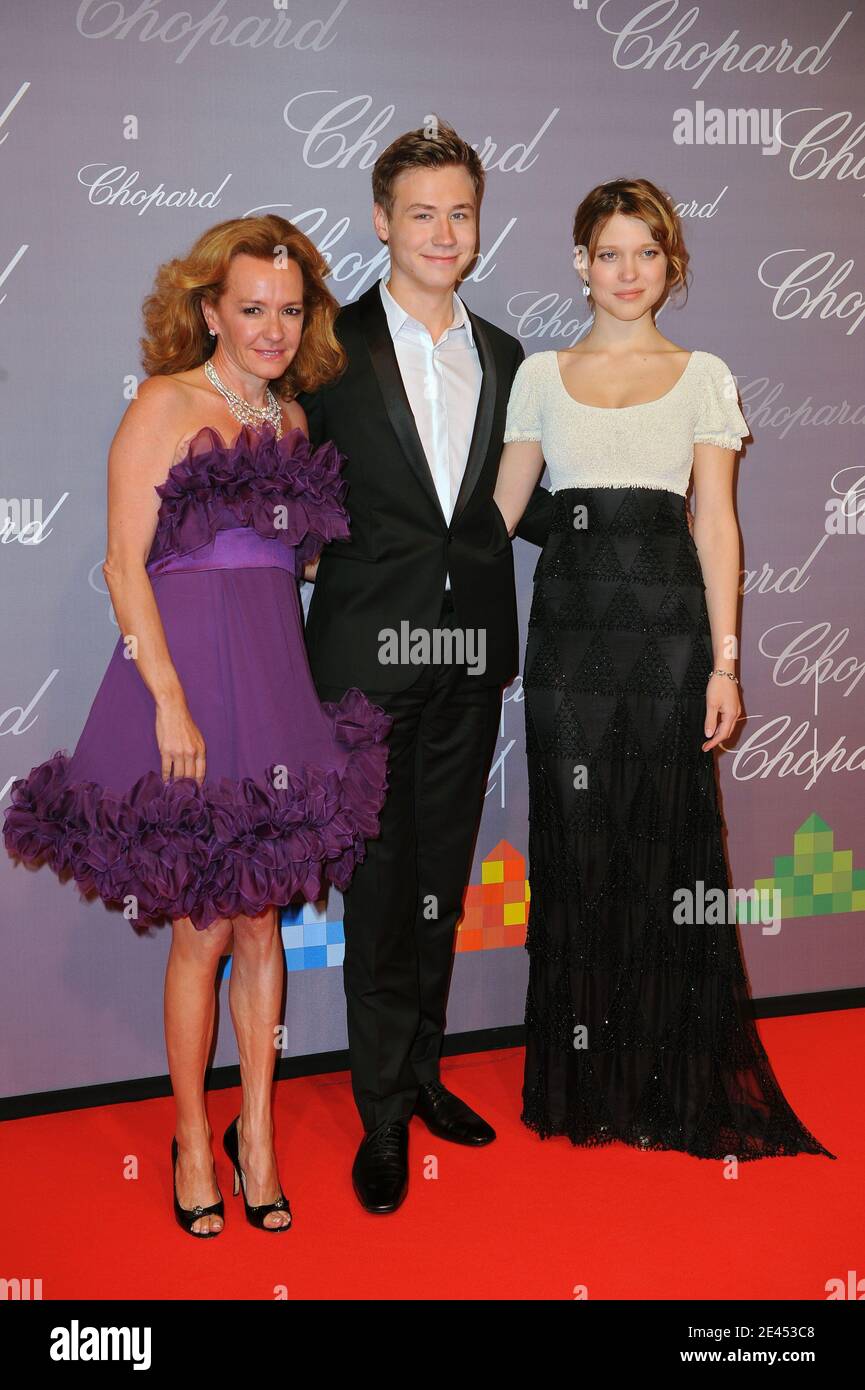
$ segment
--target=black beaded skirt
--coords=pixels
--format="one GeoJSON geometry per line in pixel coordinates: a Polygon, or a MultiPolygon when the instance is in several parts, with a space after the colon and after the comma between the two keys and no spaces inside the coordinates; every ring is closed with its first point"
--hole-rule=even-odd
{"type": "Polygon", "coordinates": [[[734,911],[702,915],[698,904],[729,888],[712,750],[703,753],[706,685],[713,665],[705,587],[682,496],[659,488],[570,488],[557,492],[550,534],[536,568],[523,680],[529,785],[529,975],[522,1121],[541,1136],[566,1135],[574,1144],[595,1146],[619,1141],[642,1148],[680,1150],[701,1158],[743,1160],[805,1152],[835,1157],[800,1122],[781,1091],[756,1029],[734,911]]]}

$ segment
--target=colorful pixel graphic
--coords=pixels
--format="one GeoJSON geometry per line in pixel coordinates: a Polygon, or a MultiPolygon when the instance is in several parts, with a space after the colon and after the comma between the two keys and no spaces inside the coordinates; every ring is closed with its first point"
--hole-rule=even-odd
{"type": "MultiPolygon", "coordinates": [[[[481,866],[481,883],[468,885],[466,893],[463,918],[458,928],[455,950],[471,951],[524,946],[529,900],[529,885],[525,875],[525,858],[505,840],[501,840],[484,859],[481,866]]],[[[342,965],[344,957],[344,922],[327,920],[324,901],[316,903],[296,903],[281,910],[281,929],[287,969],[294,972],[342,965]]]]}
{"type": "Polygon", "coordinates": [[[456,951],[470,951],[525,946],[530,890],[525,871],[525,858],[503,838],[481,863],[481,884],[470,884],[466,893],[463,918],[457,929],[456,951]]]}
{"type": "Polygon", "coordinates": [[[344,930],[342,921],[328,921],[326,917],[326,905],[324,901],[314,903],[306,902],[290,905],[282,910],[281,926],[287,969],[291,971],[314,969],[342,965],[344,957],[344,930]]]}
{"type": "MultiPolygon", "coordinates": [[[[865,869],[853,868],[853,850],[834,850],[834,833],[822,818],[815,813],[808,817],[794,834],[794,851],[792,855],[778,856],[774,858],[774,877],[755,879],[754,888],[770,892],[777,888],[781,894],[781,918],[811,916],[865,910],[865,869]]],[[[749,901],[738,905],[738,921],[747,922],[756,918],[759,905],[749,901]]]]}

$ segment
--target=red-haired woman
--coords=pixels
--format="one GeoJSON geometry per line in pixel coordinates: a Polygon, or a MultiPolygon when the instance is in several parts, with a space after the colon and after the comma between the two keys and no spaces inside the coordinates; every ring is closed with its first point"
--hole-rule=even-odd
{"type": "Polygon", "coordinates": [[[173,932],[165,985],[165,1041],[176,1104],[174,1215],[193,1236],[212,1237],[223,1229],[224,1210],[215,1179],[203,1084],[213,1034],[215,973],[221,956],[232,953],[229,999],[238,1044],[242,1087],[241,1113],[223,1138],[252,1224],[269,1231],[286,1231],[292,1218],[276,1172],[271,1103],[275,1034],[281,1019],[284,963],[277,908],[294,900],[322,897],[327,880],[345,888],[378,827],[386,786],[388,716],[352,686],[339,701],[319,702],[307,663],[297,580],[311,575],[323,545],[349,538],[342,456],[330,441],[311,448],[304,411],[293,397],[337,378],[346,363],[332,326],[339,306],[325,285],[326,262],[307,237],[278,215],[229,220],[206,231],[185,256],[162,265],[144,308],[143,366],[148,375],[120,423],[108,456],[108,553],[103,568],[121,633],[73,756],[58,752],[14,784],[4,827],[6,848],[33,865],[44,860],[143,928],[170,918],[173,932]]]}

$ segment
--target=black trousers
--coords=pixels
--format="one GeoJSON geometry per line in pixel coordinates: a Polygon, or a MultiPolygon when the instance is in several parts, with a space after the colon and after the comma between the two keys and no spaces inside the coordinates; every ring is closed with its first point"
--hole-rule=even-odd
{"type": "MultiPolygon", "coordinates": [[[[344,970],[348,1036],[353,1092],[365,1131],[411,1116],[420,1082],[438,1079],[456,926],[460,918],[500,719],[502,688],[483,685],[461,665],[423,665],[414,684],[400,692],[363,692],[395,719],[389,738],[388,791],[380,819],[380,835],[367,841],[366,859],[357,866],[344,898],[345,957],[344,970]]],[[[445,593],[439,627],[456,626],[450,593],[445,593]]],[[[345,693],[342,688],[317,684],[319,699],[336,701],[345,693]]]]}

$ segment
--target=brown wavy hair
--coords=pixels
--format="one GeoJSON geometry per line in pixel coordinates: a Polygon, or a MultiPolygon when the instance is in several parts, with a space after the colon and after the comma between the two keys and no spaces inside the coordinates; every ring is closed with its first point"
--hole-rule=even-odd
{"type": "Polygon", "coordinates": [[[688,288],[687,279],[690,256],[685,246],[680,219],[673,206],[671,197],[647,179],[616,179],[596,186],[583,199],[576,211],[573,226],[574,247],[587,246],[590,265],[604,225],[616,212],[639,218],[649,226],[653,237],[667,257],[665,294],[652,307],[653,318],[666,299],[678,289],[684,289],[683,306],[687,300],[688,288]]]}
{"type": "Polygon", "coordinates": [[[299,391],[313,391],[337,378],[347,367],[347,356],[333,330],[340,304],[323,283],[331,268],[310,239],[290,222],[276,214],[229,219],[206,230],[185,255],[162,263],[156,272],[153,289],[142,305],[145,334],[140,340],[142,366],[148,375],[169,375],[199,366],[213,354],[217,339],[211,336],[201,307],[203,300],[215,307],[226,289],[230,262],[241,253],[271,262],[279,249],[300,267],[303,283],[304,322],[298,351],[284,373],[269,384],[277,396],[291,400],[299,391]]]}
{"type": "Polygon", "coordinates": [[[388,218],[392,217],[394,204],[393,185],[399,174],[408,169],[421,168],[439,168],[455,165],[465,167],[473,181],[478,208],[482,200],[485,184],[485,172],[478,153],[459,136],[453,126],[433,115],[427,125],[400,135],[376,159],[372,173],[373,201],[383,208],[388,218]]]}

